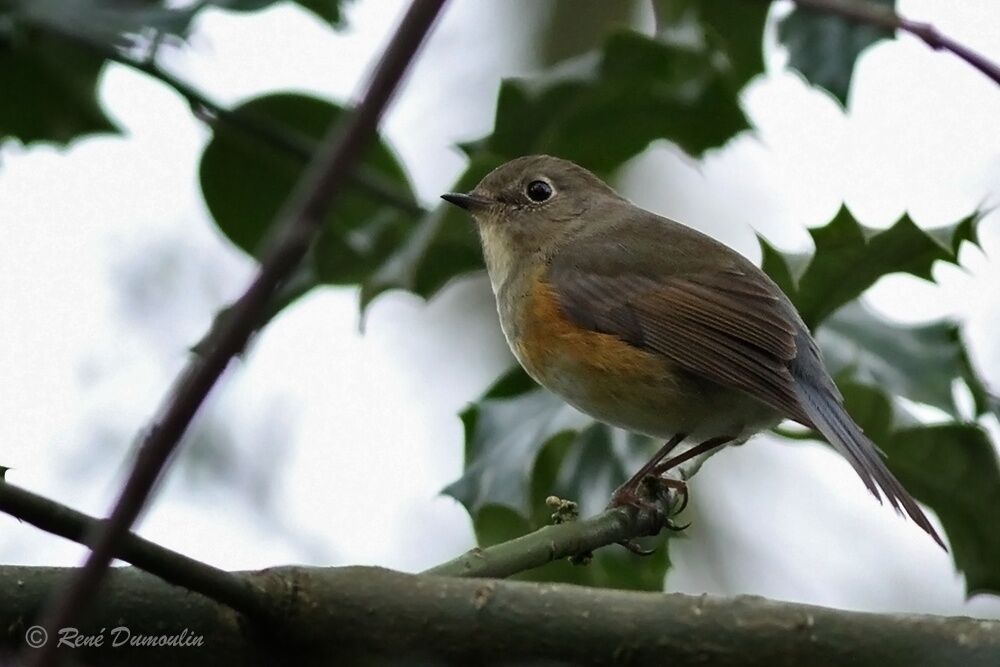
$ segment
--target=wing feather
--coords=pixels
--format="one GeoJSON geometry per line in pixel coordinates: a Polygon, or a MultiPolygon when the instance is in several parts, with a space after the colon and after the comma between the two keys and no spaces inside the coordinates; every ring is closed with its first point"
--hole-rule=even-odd
{"type": "Polygon", "coordinates": [[[600,332],[613,334],[634,345],[659,353],[689,371],[728,387],[739,389],[771,405],[784,414],[807,425],[812,424],[799,405],[788,363],[796,356],[795,333],[797,324],[790,319],[783,301],[765,286],[755,285],[752,277],[735,271],[666,277],[658,280],[636,274],[609,275],[553,263],[548,276],[566,313],[579,324],[600,332]]]}

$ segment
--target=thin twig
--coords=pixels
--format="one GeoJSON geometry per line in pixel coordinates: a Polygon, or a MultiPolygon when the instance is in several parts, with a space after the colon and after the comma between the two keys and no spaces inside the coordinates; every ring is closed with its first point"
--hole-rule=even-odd
{"type": "MultiPolygon", "coordinates": [[[[106,523],[92,541],[92,551],[83,566],[43,615],[43,625],[53,637],[60,627],[70,626],[98,589],[122,538],[126,535],[145,504],[167,462],[201,405],[232,359],[242,351],[274,295],[304,257],[331,206],[376,133],[379,120],[407,68],[446,0],[414,0],[381,58],[360,105],[331,130],[275,221],[276,237],[262,259],[260,270],[247,290],[230,308],[227,317],[217,318],[205,342],[205,354],[194,356],[177,380],[160,413],[146,433],[129,476],[106,523]]],[[[52,665],[56,655],[53,641],[35,655],[35,665],[52,665]]]]}
{"type": "MultiPolygon", "coordinates": [[[[195,118],[214,128],[219,125],[236,130],[261,143],[286,153],[305,164],[314,156],[318,142],[292,129],[242,111],[234,111],[214,101],[195,87],[163,69],[157,64],[154,57],[139,59],[130,56],[113,45],[105,44],[59,26],[36,23],[37,28],[70,42],[103,58],[147,74],[172,89],[187,101],[195,118]]],[[[359,164],[349,177],[352,183],[378,201],[414,215],[424,215],[427,211],[377,171],[359,164]]]]}
{"type": "Polygon", "coordinates": [[[857,0],[791,0],[799,7],[806,10],[835,15],[854,22],[877,26],[889,30],[901,30],[909,33],[920,39],[931,49],[948,51],[960,58],[1000,85],[1000,67],[980,53],[942,34],[931,24],[911,20],[901,16],[890,9],[857,0]]]}
{"type": "MultiPolygon", "coordinates": [[[[116,557],[170,583],[184,587],[228,606],[255,620],[272,620],[273,612],[264,595],[251,581],[166,548],[129,532],[117,546],[116,557]]],[[[0,481],[0,510],[46,532],[86,546],[88,537],[95,534],[100,524],[99,520],[54,501],[15,486],[7,482],[0,481]]]]}
{"type": "Polygon", "coordinates": [[[504,578],[520,572],[536,568],[556,560],[586,554],[602,547],[630,541],[638,537],[658,534],[664,525],[663,517],[673,503],[661,501],[654,511],[647,510],[641,511],[620,508],[610,509],[590,518],[550,525],[518,538],[486,548],[476,548],[452,560],[427,570],[422,574],[469,577],[504,578]]]}

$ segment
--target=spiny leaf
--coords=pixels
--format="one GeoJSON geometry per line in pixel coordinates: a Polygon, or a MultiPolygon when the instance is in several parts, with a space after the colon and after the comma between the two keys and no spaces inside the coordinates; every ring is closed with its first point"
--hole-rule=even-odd
{"type": "MultiPolygon", "coordinates": [[[[343,19],[342,0],[293,0],[298,4],[336,28],[342,27],[344,23],[343,19]]],[[[256,11],[274,4],[279,0],[212,0],[211,4],[230,10],[243,12],[256,11]]]]}
{"type": "Polygon", "coordinates": [[[754,76],[764,71],[764,65],[762,41],[769,6],[768,2],[733,2],[729,0],[654,0],[660,39],[668,40],[675,35],[677,40],[689,40],[691,33],[697,34],[712,50],[735,89],[739,89],[754,76]]]}
{"type": "Polygon", "coordinates": [[[793,274],[788,256],[783,254],[775,248],[763,237],[758,235],[758,241],[762,254],[762,261],[761,268],[794,303],[797,299],[797,283],[799,276],[793,274]]]}
{"type": "MultiPolygon", "coordinates": [[[[120,48],[145,51],[140,57],[153,57],[156,46],[163,40],[179,41],[186,38],[195,15],[203,8],[212,5],[238,10],[256,10],[271,4],[277,0],[219,0],[179,4],[165,0],[9,0],[0,4],[0,91],[18,103],[0,105],[0,144],[9,137],[24,142],[49,141],[63,144],[85,135],[119,131],[96,102],[96,83],[105,61],[103,50],[120,48]]],[[[339,0],[299,0],[300,4],[335,26],[342,25],[339,0]]]]}
{"type": "MultiPolygon", "coordinates": [[[[850,84],[856,60],[863,50],[879,40],[892,37],[893,31],[859,22],[851,22],[834,15],[821,13],[796,7],[779,23],[778,38],[789,50],[789,65],[803,74],[808,81],[829,91],[846,107],[850,84]]],[[[871,3],[890,9],[894,8],[895,0],[866,0],[871,3]]]]}
{"type": "Polygon", "coordinates": [[[131,47],[148,45],[151,37],[183,38],[188,32],[191,22],[204,3],[193,3],[186,6],[176,7],[163,0],[22,0],[14,4],[13,19],[61,35],[75,36],[84,41],[108,46],[131,47]]]}
{"type": "MultiPolygon", "coordinates": [[[[563,432],[547,440],[537,454],[531,476],[529,510],[527,514],[504,505],[492,504],[482,506],[473,516],[478,544],[487,546],[518,537],[551,523],[551,510],[544,500],[551,495],[580,502],[581,517],[597,513],[606,503],[612,490],[625,481],[627,475],[624,463],[612,441],[615,437],[625,435],[600,423],[593,423],[579,432],[563,432]]],[[[624,549],[602,549],[594,553],[591,561],[584,566],[561,560],[521,574],[516,578],[535,581],[557,581],[584,585],[639,590],[662,590],[664,576],[669,565],[667,530],[661,535],[646,541],[645,546],[655,548],[654,554],[639,561],[624,549]]]]}
{"type": "Polygon", "coordinates": [[[669,139],[694,156],[723,143],[749,125],[736,99],[737,86],[716,65],[710,48],[699,49],[679,44],[670,44],[626,31],[610,37],[596,60],[592,55],[581,57],[558,73],[532,82],[505,81],[500,89],[494,133],[481,144],[491,152],[509,159],[531,153],[551,153],[580,163],[605,175],[657,139],[669,139]]]}
{"type": "Polygon", "coordinates": [[[589,51],[610,32],[627,26],[638,7],[645,0],[619,0],[615,2],[604,0],[552,0],[546,3],[533,3],[531,8],[538,12],[536,20],[543,22],[537,27],[536,56],[538,64],[546,67],[589,51]]]}
{"type": "Polygon", "coordinates": [[[47,141],[64,144],[87,134],[117,132],[118,128],[107,117],[97,101],[96,84],[104,63],[102,58],[66,41],[34,31],[18,30],[9,36],[9,41],[0,40],[0,90],[17,102],[0,104],[0,143],[11,137],[25,143],[47,141]]]}
{"type": "MultiPolygon", "coordinates": [[[[518,537],[552,522],[545,500],[551,495],[579,502],[582,515],[592,515],[604,507],[613,490],[622,484],[650,444],[604,425],[571,410],[559,398],[536,386],[518,366],[501,377],[480,401],[462,414],[466,432],[466,465],[464,475],[444,491],[462,502],[472,517],[479,545],[487,546],[518,537]],[[616,447],[615,438],[628,441],[616,447]]],[[[538,581],[561,581],[585,585],[660,591],[669,562],[666,535],[661,535],[647,544],[656,548],[655,556],[642,560],[642,567],[636,567],[634,557],[625,550],[607,549],[595,553],[592,561],[583,568],[562,560],[518,576],[524,579],[538,581]]]]}
{"type": "Polygon", "coordinates": [[[852,381],[884,389],[894,395],[936,407],[958,419],[962,418],[952,391],[953,382],[960,379],[965,381],[972,393],[977,416],[994,408],[989,399],[989,392],[970,366],[958,326],[951,322],[939,322],[918,326],[904,326],[891,323],[873,314],[856,300],[841,308],[827,320],[817,333],[817,340],[822,348],[826,365],[835,376],[849,375],[852,381]]]}
{"type": "Polygon", "coordinates": [[[467,409],[461,416],[465,428],[466,464],[463,476],[445,489],[445,493],[457,499],[474,515],[485,505],[498,505],[510,508],[524,516],[530,516],[530,483],[538,452],[554,436],[575,430],[581,418],[558,398],[543,389],[536,389],[515,397],[500,399],[486,399],[467,409]]]}
{"type": "Polygon", "coordinates": [[[1000,467],[993,445],[985,431],[975,424],[951,423],[932,425],[920,424],[892,401],[879,389],[841,381],[840,385],[848,410],[870,438],[885,452],[889,468],[916,499],[928,505],[938,516],[947,535],[956,567],[965,574],[967,593],[1000,592],[1000,536],[995,527],[1000,524],[1000,467]]]}
{"type": "Polygon", "coordinates": [[[793,260],[782,259],[767,243],[761,243],[766,263],[764,268],[783,288],[796,306],[808,326],[814,327],[841,306],[858,297],[881,277],[891,273],[904,272],[929,280],[934,261],[957,263],[957,251],[963,241],[976,241],[977,216],[972,215],[950,226],[927,232],[917,227],[906,214],[889,229],[880,231],[864,228],[857,222],[846,207],[842,207],[836,216],[827,225],[810,230],[815,246],[813,257],[793,290],[787,287],[792,275],[789,265],[793,260]]]}

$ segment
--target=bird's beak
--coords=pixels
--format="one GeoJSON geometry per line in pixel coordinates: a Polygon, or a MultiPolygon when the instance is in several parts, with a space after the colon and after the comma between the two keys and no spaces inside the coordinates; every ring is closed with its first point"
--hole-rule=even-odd
{"type": "Polygon", "coordinates": [[[467,211],[474,212],[485,209],[490,206],[493,202],[486,198],[470,194],[456,193],[441,194],[441,198],[446,201],[467,211]]]}

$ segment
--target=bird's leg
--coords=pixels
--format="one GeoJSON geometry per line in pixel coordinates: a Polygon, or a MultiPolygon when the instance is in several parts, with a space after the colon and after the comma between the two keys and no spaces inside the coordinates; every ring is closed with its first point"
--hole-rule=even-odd
{"type": "MultiPolygon", "coordinates": [[[[638,493],[639,488],[647,479],[653,484],[673,490],[681,495],[680,507],[673,513],[676,514],[684,510],[688,504],[689,495],[686,483],[680,480],[664,477],[666,473],[684,462],[717,448],[733,440],[733,436],[720,436],[708,439],[677,456],[664,460],[669,453],[684,439],[685,434],[677,434],[665,443],[661,449],[627,481],[617,489],[612,495],[609,507],[631,506],[640,509],[658,511],[655,501],[638,493]]],[[[647,555],[653,552],[644,549],[631,540],[624,540],[621,544],[637,555],[647,555]]],[[[665,521],[668,529],[678,531],[686,529],[689,525],[679,526],[672,525],[668,517],[665,521]]]]}
{"type": "Polygon", "coordinates": [[[647,509],[654,504],[647,499],[640,496],[638,492],[639,488],[647,476],[658,474],[654,471],[660,463],[687,436],[682,433],[678,433],[668,440],[654,455],[649,461],[645,464],[629,479],[613,492],[608,507],[618,507],[629,506],[641,509],[647,509]]]}
{"type": "Polygon", "coordinates": [[[660,477],[677,466],[689,460],[707,452],[717,448],[733,440],[733,436],[719,436],[707,440],[676,456],[668,459],[664,461],[658,462],[652,467],[651,474],[660,477]]]}
{"type": "MultiPolygon", "coordinates": [[[[677,492],[681,497],[680,506],[672,512],[672,516],[679,514],[686,508],[689,498],[689,494],[686,482],[682,480],[666,477],[665,474],[682,463],[730,442],[733,438],[729,436],[720,436],[707,440],[676,456],[656,464],[652,471],[658,483],[677,492]]],[[[668,517],[666,524],[668,529],[679,532],[684,530],[691,524],[674,525],[668,517]]]]}
{"type": "MultiPolygon", "coordinates": [[[[639,489],[647,480],[654,481],[650,476],[663,459],[680,444],[687,435],[683,433],[678,433],[668,440],[654,455],[649,461],[645,464],[628,480],[613,492],[608,507],[633,507],[658,512],[659,510],[654,500],[640,494],[639,489]]],[[[656,549],[646,549],[630,538],[618,542],[623,546],[636,555],[647,556],[653,554],[656,549]]]]}

